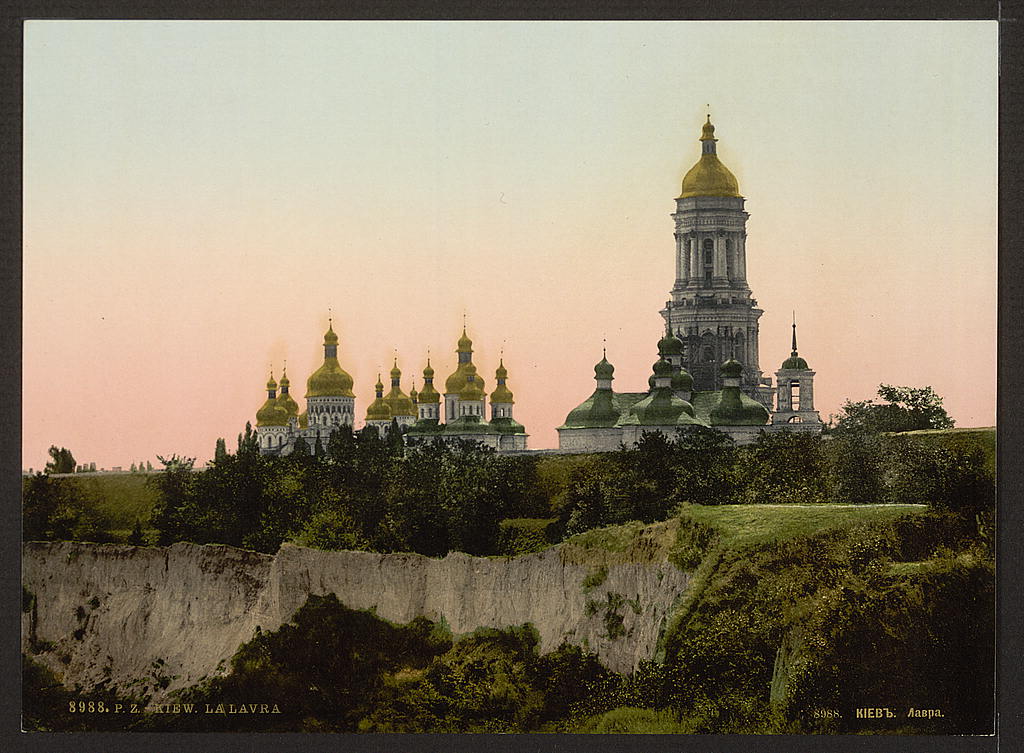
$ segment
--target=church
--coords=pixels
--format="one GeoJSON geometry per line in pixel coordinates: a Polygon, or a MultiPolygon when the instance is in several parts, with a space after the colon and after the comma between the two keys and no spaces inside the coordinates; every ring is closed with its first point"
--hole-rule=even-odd
{"type": "Polygon", "coordinates": [[[675,224],[675,278],[670,297],[661,313],[665,321],[665,334],[657,343],[657,356],[646,392],[615,392],[612,385],[614,370],[605,353],[595,368],[595,389],[592,395],[571,411],[558,429],[560,449],[571,451],[603,451],[633,444],[646,432],[659,431],[670,436],[694,426],[708,426],[731,436],[737,444],[753,443],[760,433],[783,430],[820,433],[823,425],[813,403],[813,371],[798,353],[794,320],[791,353],[775,373],[776,385],[760,370],[758,323],[763,311],[758,308],[746,277],[747,214],[735,175],[717,157],[715,131],[709,115],[701,133],[701,156],[684,177],[673,217],[675,224]]]}
{"type": "MultiPolygon", "coordinates": [[[[501,359],[495,372],[496,388],[489,394],[490,417],[487,421],[487,396],[484,381],[472,359],[472,342],[464,329],[457,345],[458,364],[445,383],[443,417],[440,405],[442,396],[433,385],[434,371],[428,358],[423,373],[423,387],[418,393],[414,387],[406,394],[401,385],[402,372],[396,358],[390,373],[390,390],[385,396],[379,374],[375,388],[375,399],[367,408],[364,426],[372,427],[382,435],[396,422],[408,443],[438,439],[445,441],[470,440],[500,451],[527,449],[527,435],[524,427],[513,418],[513,395],[507,384],[508,372],[501,359]]],[[[305,397],[308,408],[300,413],[298,404],[290,393],[290,381],[285,367],[279,384],[272,375],[266,385],[267,398],[256,414],[256,430],[260,453],[270,455],[291,454],[299,437],[312,449],[318,439],[325,444],[332,431],[343,426],[354,429],[356,412],[352,377],[342,368],[337,358],[338,340],[331,321],[323,340],[324,358],[322,365],[308,378],[305,397]]]]}

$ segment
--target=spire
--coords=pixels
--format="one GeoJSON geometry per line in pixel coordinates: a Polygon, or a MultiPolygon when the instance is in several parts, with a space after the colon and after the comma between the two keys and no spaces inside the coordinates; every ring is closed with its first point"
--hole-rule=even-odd
{"type": "Polygon", "coordinates": [[[703,144],[702,153],[707,154],[716,154],[715,142],[718,140],[714,137],[715,128],[710,119],[710,114],[708,114],[706,123],[702,126],[702,134],[700,140],[703,144]]]}
{"type": "Polygon", "coordinates": [[[378,372],[377,379],[375,386],[376,398],[383,398],[383,384],[381,380],[380,372],[378,372]]]}
{"type": "Polygon", "coordinates": [[[795,357],[798,355],[797,346],[796,326],[795,317],[795,310],[793,313],[793,320],[792,327],[793,331],[792,336],[792,351],[791,356],[795,357]]]}

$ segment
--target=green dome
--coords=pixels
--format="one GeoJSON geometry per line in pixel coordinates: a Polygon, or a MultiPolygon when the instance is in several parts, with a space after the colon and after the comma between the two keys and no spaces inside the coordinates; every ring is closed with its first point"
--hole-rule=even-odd
{"type": "Polygon", "coordinates": [[[740,378],[742,375],[743,367],[739,362],[733,359],[730,359],[723,363],[720,370],[723,377],[732,378],[740,378]]]}
{"type": "Polygon", "coordinates": [[[432,384],[428,383],[423,386],[423,387],[417,394],[416,402],[419,404],[435,404],[439,402],[440,396],[432,384]]]}
{"type": "Polygon", "coordinates": [[[272,375],[271,375],[266,385],[267,390],[276,390],[278,386],[272,375]]]}
{"type": "Polygon", "coordinates": [[[653,373],[655,377],[660,377],[669,376],[672,374],[673,368],[669,362],[663,359],[659,359],[652,367],[653,373]]]}
{"type": "Polygon", "coordinates": [[[495,375],[498,380],[507,378],[507,369],[503,365],[503,359],[500,359],[499,366],[496,370],[495,375]]]}
{"type": "Polygon", "coordinates": [[[394,417],[405,416],[415,416],[416,414],[413,402],[409,396],[402,392],[398,386],[392,388],[388,395],[382,399],[388,405],[390,416],[394,417]]]}
{"type": "Polygon", "coordinates": [[[715,426],[754,426],[767,424],[769,419],[768,411],[763,406],[742,393],[738,387],[727,387],[722,390],[719,402],[710,412],[710,425],[715,426]]]}
{"type": "Polygon", "coordinates": [[[603,356],[601,361],[594,366],[595,378],[598,379],[608,380],[613,379],[614,367],[611,363],[608,362],[605,356],[603,356]]]}
{"type": "Polygon", "coordinates": [[[434,369],[431,367],[430,362],[428,357],[427,364],[423,371],[423,376],[426,381],[432,379],[435,373],[434,369]]]}
{"type": "Polygon", "coordinates": [[[467,335],[465,328],[464,329],[462,335],[458,341],[456,352],[472,352],[472,340],[467,335]]]}
{"type": "Polygon", "coordinates": [[[614,426],[620,417],[620,412],[614,405],[614,393],[610,390],[602,390],[598,389],[585,401],[570,412],[566,417],[563,428],[597,428],[614,426]]]}
{"type": "Polygon", "coordinates": [[[805,359],[795,354],[782,363],[781,369],[804,370],[808,370],[809,367],[805,359]]]}
{"type": "Polygon", "coordinates": [[[663,356],[668,355],[677,355],[681,356],[683,353],[683,343],[680,339],[670,332],[666,332],[665,336],[658,342],[658,353],[663,356]]]}
{"type": "Polygon", "coordinates": [[[256,412],[257,426],[287,426],[288,420],[288,414],[286,410],[278,404],[277,400],[268,398],[260,409],[256,412]]]}
{"type": "Polygon", "coordinates": [[[692,391],[693,383],[693,378],[684,368],[678,372],[672,375],[671,388],[672,386],[673,391],[686,392],[692,391]]]}
{"type": "Polygon", "coordinates": [[[490,423],[492,430],[496,430],[499,434],[524,434],[526,430],[524,426],[510,417],[499,417],[491,420],[490,423]]]}
{"type": "Polygon", "coordinates": [[[649,395],[632,406],[629,416],[622,421],[622,425],[661,426],[667,426],[676,425],[687,406],[692,407],[684,401],[672,395],[670,390],[666,388],[659,388],[649,395]]]}

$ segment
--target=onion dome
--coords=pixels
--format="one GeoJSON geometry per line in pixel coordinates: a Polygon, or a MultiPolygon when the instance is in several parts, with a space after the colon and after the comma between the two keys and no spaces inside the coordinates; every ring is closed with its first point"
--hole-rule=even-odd
{"type": "Polygon", "coordinates": [[[455,394],[460,393],[465,386],[466,382],[465,373],[465,368],[466,364],[459,364],[455,371],[446,379],[445,388],[446,393],[455,394]]]}
{"type": "Polygon", "coordinates": [[[410,389],[409,397],[411,401],[414,405],[417,401],[418,393],[414,386],[410,389]]]}
{"type": "Polygon", "coordinates": [[[483,382],[479,377],[475,366],[471,362],[466,364],[464,370],[466,381],[465,385],[459,393],[459,399],[465,401],[478,401],[484,399],[484,393],[483,382]]]}
{"type": "Polygon", "coordinates": [[[378,379],[375,388],[375,400],[367,407],[366,421],[390,421],[392,416],[390,407],[383,397],[383,385],[378,374],[378,379]]]}
{"type": "Polygon", "coordinates": [[[725,387],[721,392],[721,397],[718,404],[710,411],[710,421],[711,426],[730,425],[763,425],[768,423],[769,415],[764,406],[745,395],[741,393],[739,387],[725,387]]]}
{"type": "Polygon", "coordinates": [[[714,129],[709,116],[703,127],[701,139],[702,145],[702,154],[700,159],[686,174],[682,182],[681,199],[699,196],[733,197],[740,198],[737,179],[719,159],[716,152],[714,129]]]}
{"type": "Polygon", "coordinates": [[[688,392],[692,391],[694,381],[691,375],[685,369],[681,369],[680,371],[672,375],[671,388],[677,392],[688,392]]]}
{"type": "Polygon", "coordinates": [[[462,335],[458,341],[457,348],[457,352],[462,353],[472,353],[472,340],[468,337],[464,326],[462,335]]]}
{"type": "Polygon", "coordinates": [[[496,403],[509,404],[514,404],[513,395],[506,385],[507,374],[507,370],[503,365],[503,359],[499,361],[499,366],[496,371],[496,376],[497,386],[490,396],[490,400],[492,405],[496,403]]]}
{"type": "Polygon", "coordinates": [[[681,339],[667,330],[663,338],[658,343],[658,353],[662,356],[682,356],[684,347],[681,339]]]}
{"type": "Polygon", "coordinates": [[[258,427],[281,426],[287,426],[288,420],[288,413],[286,409],[279,405],[276,395],[277,384],[271,373],[271,375],[266,385],[268,393],[268,397],[256,414],[257,424],[258,427]]]}
{"type": "Polygon", "coordinates": [[[391,381],[391,389],[387,396],[383,398],[389,408],[392,417],[405,416],[415,416],[415,410],[412,399],[402,391],[400,385],[401,371],[397,366],[397,358],[390,373],[391,381]]]}
{"type": "Polygon", "coordinates": [[[648,379],[648,384],[650,389],[654,389],[656,385],[656,377],[652,374],[648,379]]]}
{"type": "Polygon", "coordinates": [[[723,377],[730,378],[741,378],[743,369],[742,364],[734,359],[730,359],[721,365],[720,373],[723,377]]]}
{"type": "Polygon", "coordinates": [[[663,359],[659,359],[652,367],[653,375],[656,377],[670,376],[672,374],[673,368],[671,364],[663,359]]]}
{"type": "Polygon", "coordinates": [[[257,427],[264,426],[287,426],[288,420],[288,414],[286,410],[277,403],[276,399],[268,399],[256,413],[257,427]]]}
{"type": "Polygon", "coordinates": [[[794,320],[793,326],[792,345],[791,357],[783,362],[781,369],[802,370],[810,370],[806,360],[798,355],[796,335],[796,325],[794,320]]]}
{"type": "Polygon", "coordinates": [[[306,397],[338,396],[354,398],[352,377],[342,369],[337,359],[337,350],[338,338],[330,324],[329,328],[324,337],[324,363],[308,378],[306,397]]]}
{"type": "Polygon", "coordinates": [[[685,408],[693,406],[672,395],[671,390],[664,388],[654,390],[651,394],[634,404],[630,410],[628,416],[622,421],[622,425],[663,426],[672,426],[678,423],[682,415],[689,415],[685,408]]]}
{"type": "Polygon", "coordinates": [[[428,358],[427,364],[423,372],[424,384],[422,390],[418,393],[416,401],[419,404],[438,404],[440,396],[434,387],[432,381],[435,373],[428,358]]]}
{"type": "Polygon", "coordinates": [[[295,400],[291,396],[289,391],[290,387],[290,381],[287,376],[286,371],[283,371],[280,383],[281,393],[277,399],[278,405],[285,409],[288,414],[289,418],[294,417],[298,418],[299,412],[299,407],[295,400]]]}
{"type": "Polygon", "coordinates": [[[602,360],[594,366],[595,375],[595,379],[600,380],[613,380],[614,366],[607,361],[605,353],[603,355],[602,360]]]}

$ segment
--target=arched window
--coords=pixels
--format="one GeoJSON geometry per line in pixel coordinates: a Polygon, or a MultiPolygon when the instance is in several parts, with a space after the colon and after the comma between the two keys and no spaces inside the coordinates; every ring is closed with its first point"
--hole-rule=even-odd
{"type": "Polygon", "coordinates": [[[788,421],[788,423],[802,423],[803,421],[802,417],[800,416],[792,416],[788,421]]]}
{"type": "Polygon", "coordinates": [[[790,382],[790,396],[791,410],[796,411],[800,411],[800,383],[797,379],[790,382]]]}

